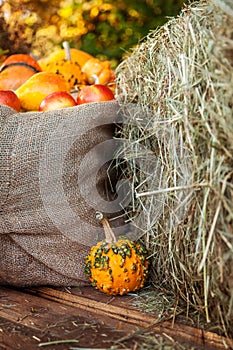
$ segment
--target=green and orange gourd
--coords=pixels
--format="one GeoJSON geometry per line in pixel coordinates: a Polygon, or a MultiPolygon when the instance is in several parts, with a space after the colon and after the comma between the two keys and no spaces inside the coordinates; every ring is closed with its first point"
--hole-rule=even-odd
{"type": "Polygon", "coordinates": [[[107,219],[103,217],[102,213],[97,213],[97,217],[101,222],[103,226],[106,238],[91,248],[90,252],[86,258],[85,271],[86,274],[95,288],[104,293],[111,295],[123,295],[133,291],[136,291],[143,287],[148,275],[148,271],[149,263],[146,257],[146,250],[142,245],[127,238],[123,237],[116,238],[107,219]]]}

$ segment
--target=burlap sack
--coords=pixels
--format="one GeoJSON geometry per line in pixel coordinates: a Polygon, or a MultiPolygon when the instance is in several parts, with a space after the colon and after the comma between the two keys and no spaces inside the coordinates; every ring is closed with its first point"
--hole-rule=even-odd
{"type": "Polygon", "coordinates": [[[115,200],[114,185],[108,170],[115,151],[114,134],[114,123],[119,114],[119,107],[116,101],[88,104],[75,107],[42,113],[37,112],[23,113],[16,113],[8,107],[0,106],[0,201],[1,205],[0,220],[0,284],[4,285],[23,286],[47,285],[60,286],[75,286],[87,283],[87,279],[84,273],[84,267],[85,257],[90,247],[103,237],[103,230],[95,217],[96,210],[107,212],[113,216],[119,207],[115,200]]]}

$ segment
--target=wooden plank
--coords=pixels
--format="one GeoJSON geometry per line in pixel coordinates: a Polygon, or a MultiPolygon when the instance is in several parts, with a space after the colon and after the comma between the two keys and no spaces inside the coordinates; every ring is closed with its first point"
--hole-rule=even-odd
{"type": "Polygon", "coordinates": [[[0,349],[3,350],[14,350],[23,349],[23,344],[25,344],[25,350],[26,348],[32,350],[33,350],[37,348],[38,350],[38,341],[30,336],[20,333],[13,333],[9,331],[8,332],[4,331],[0,336],[0,349]]]}
{"type": "MultiPolygon", "coordinates": [[[[127,327],[117,320],[112,321],[109,317],[102,317],[100,323],[100,318],[96,318],[93,314],[80,309],[51,300],[21,291],[5,288],[1,288],[0,293],[0,350],[7,350],[28,349],[33,350],[38,348],[38,343],[56,340],[78,339],[78,346],[83,347],[93,345],[93,347],[101,347],[105,344],[109,347],[120,338],[127,335],[136,329],[131,325],[127,327]],[[106,334],[110,335],[106,341],[106,334]]],[[[69,349],[68,344],[58,344],[55,349],[69,349]]],[[[54,349],[54,346],[46,346],[46,350],[54,349]]]]}
{"type": "MultiPolygon", "coordinates": [[[[17,290],[4,288],[0,290],[0,349],[13,350],[20,349],[24,341],[31,350],[38,348],[38,342],[56,339],[69,339],[70,334],[77,339],[81,340],[79,346],[87,347],[86,339],[92,339],[96,347],[103,347],[103,340],[100,335],[108,332],[110,341],[108,348],[117,340],[125,337],[124,346],[127,346],[127,337],[131,341],[137,337],[137,334],[145,334],[148,332],[170,338],[175,340],[182,344],[188,343],[197,346],[201,349],[209,350],[233,348],[230,340],[219,336],[217,334],[200,330],[181,324],[177,324],[173,325],[171,321],[162,321],[155,316],[145,314],[130,306],[131,296],[117,297],[110,297],[96,291],[92,288],[73,288],[68,291],[44,287],[18,291],[17,290]],[[86,324],[85,339],[80,338],[80,324],[86,324]],[[95,340],[93,337],[92,325],[97,332],[95,340]],[[14,338],[11,337],[12,329],[15,331],[14,338]]],[[[66,349],[69,347],[60,344],[56,349],[66,349]]],[[[49,350],[50,346],[45,348],[49,350]]]]}
{"type": "Polygon", "coordinates": [[[84,296],[77,295],[46,287],[32,289],[29,291],[46,299],[52,300],[62,304],[68,305],[93,314],[97,317],[100,316],[109,316],[113,319],[123,322],[127,325],[131,324],[148,330],[149,329],[160,334],[166,334],[174,339],[202,346],[212,349],[220,349],[233,348],[233,342],[229,339],[223,337],[211,332],[198,329],[182,324],[173,324],[172,321],[164,321],[157,318],[130,308],[126,308],[121,306],[117,306],[88,298],[84,296]]]}

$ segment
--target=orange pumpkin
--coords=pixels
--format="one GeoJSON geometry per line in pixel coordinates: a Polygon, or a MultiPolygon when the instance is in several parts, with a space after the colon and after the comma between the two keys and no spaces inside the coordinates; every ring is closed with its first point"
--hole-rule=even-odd
{"type": "MultiPolygon", "coordinates": [[[[56,62],[61,61],[65,59],[67,59],[67,54],[65,50],[63,49],[58,49],[46,57],[44,57],[38,60],[39,65],[41,66],[42,70],[46,70],[47,65],[53,63],[51,62],[56,62]]],[[[72,48],[70,48],[70,54],[71,60],[78,63],[81,68],[86,62],[88,60],[93,57],[93,56],[89,54],[84,51],[72,48]]]]}
{"type": "Polygon", "coordinates": [[[84,85],[86,82],[86,78],[85,74],[81,71],[81,68],[78,62],[72,60],[62,59],[58,61],[52,61],[45,66],[44,67],[44,71],[49,72],[54,72],[52,73],[60,74],[69,84],[71,89],[75,88],[75,87],[84,85]]]}
{"type": "Polygon", "coordinates": [[[75,88],[80,87],[86,84],[86,77],[85,73],[81,71],[81,68],[84,63],[92,57],[92,56],[87,53],[80,50],[75,49],[71,49],[69,44],[66,40],[63,43],[63,49],[53,53],[48,57],[39,61],[42,65],[44,71],[56,73],[61,75],[69,84],[71,89],[75,88]]]}
{"type": "Polygon", "coordinates": [[[91,58],[83,65],[82,70],[86,75],[87,80],[88,84],[106,84],[115,80],[115,75],[114,71],[110,68],[110,62],[108,61],[100,61],[99,59],[95,58],[91,58]]]}
{"type": "Polygon", "coordinates": [[[41,71],[41,67],[40,66],[35,59],[28,55],[24,54],[15,54],[8,57],[3,63],[0,68],[0,89],[5,90],[15,90],[19,87],[28,79],[33,75],[41,71]]]}
{"type": "Polygon", "coordinates": [[[125,238],[116,239],[114,234],[106,218],[101,214],[98,215],[104,227],[106,239],[98,243],[96,246],[92,247],[90,252],[86,259],[85,272],[94,287],[102,292],[111,295],[121,295],[129,293],[131,291],[135,291],[143,287],[144,284],[148,275],[148,268],[149,264],[146,258],[146,251],[140,244],[125,238]]]}

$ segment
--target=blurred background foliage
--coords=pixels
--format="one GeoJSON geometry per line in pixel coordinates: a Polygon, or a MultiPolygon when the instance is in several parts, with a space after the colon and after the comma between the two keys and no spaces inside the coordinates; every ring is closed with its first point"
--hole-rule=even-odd
{"type": "Polygon", "coordinates": [[[0,0],[0,54],[6,51],[8,54],[19,53],[29,53],[38,58],[45,56],[54,49],[61,46],[64,40],[68,41],[71,47],[83,50],[100,59],[107,59],[111,60],[113,66],[116,66],[129,51],[152,30],[165,23],[169,18],[178,14],[185,1],[180,0],[105,0],[0,0]]]}

